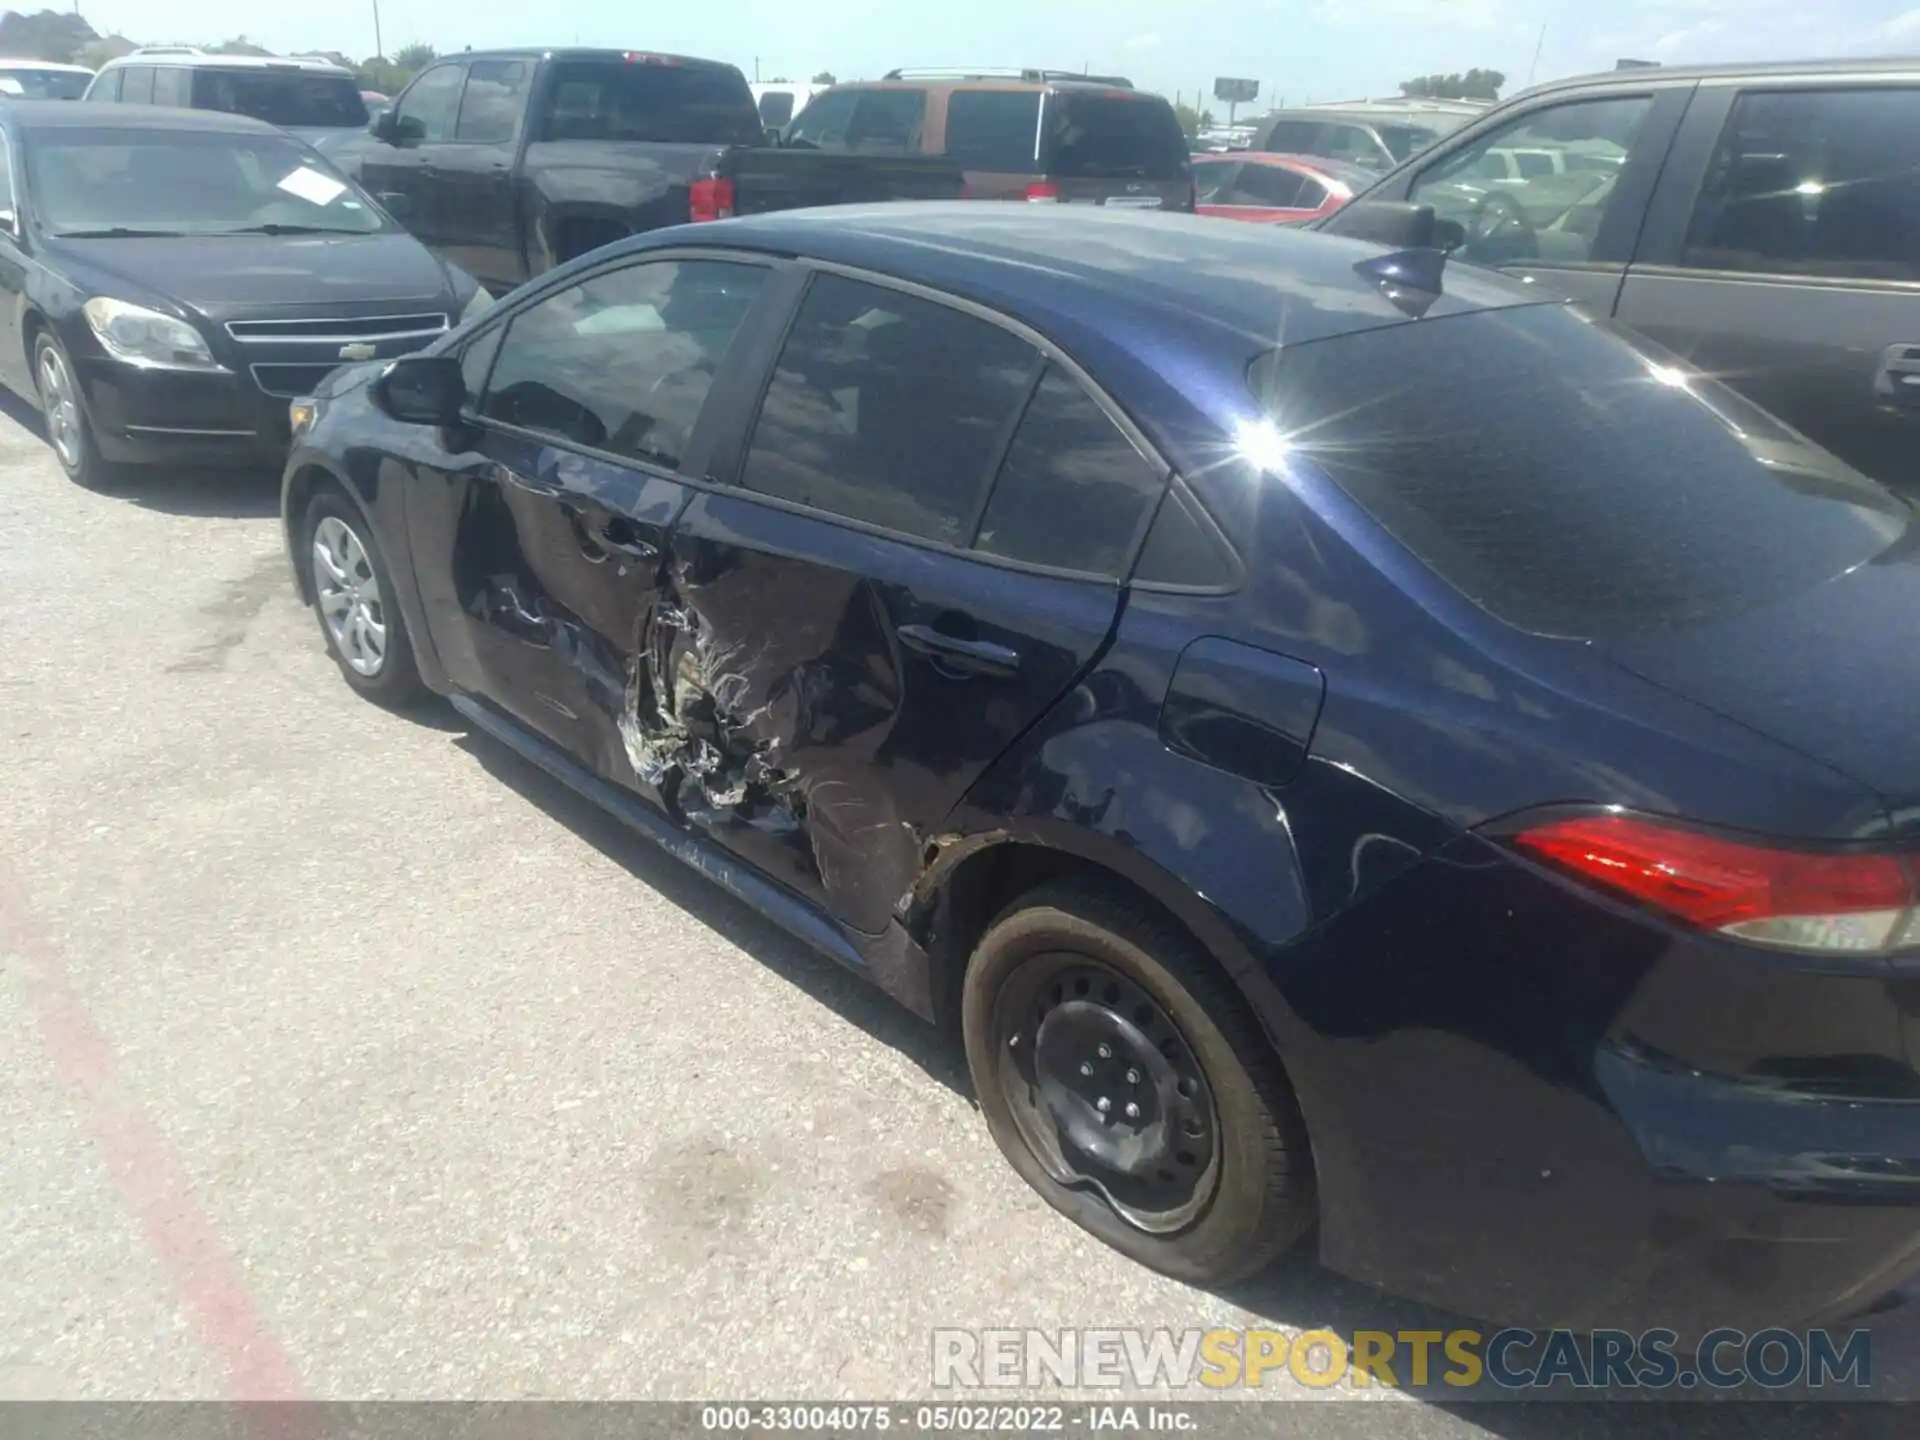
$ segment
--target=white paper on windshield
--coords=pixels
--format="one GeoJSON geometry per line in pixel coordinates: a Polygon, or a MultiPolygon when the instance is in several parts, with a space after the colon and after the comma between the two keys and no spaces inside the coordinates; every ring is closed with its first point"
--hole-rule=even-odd
{"type": "Polygon", "coordinates": [[[278,188],[317,205],[326,205],[341,195],[347,188],[345,184],[309,167],[302,166],[277,182],[278,188]]]}

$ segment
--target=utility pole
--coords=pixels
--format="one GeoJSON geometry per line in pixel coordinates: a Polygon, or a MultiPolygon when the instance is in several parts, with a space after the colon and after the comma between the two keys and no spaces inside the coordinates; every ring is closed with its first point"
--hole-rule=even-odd
{"type": "Polygon", "coordinates": [[[753,61],[754,69],[754,77],[755,83],[759,83],[760,79],[760,71],[759,58],[756,54],[753,61]]]}
{"type": "Polygon", "coordinates": [[[1541,27],[1532,62],[1528,71],[1527,85],[1531,86],[1534,82],[1547,28],[1544,22],[1541,27]]]}
{"type": "Polygon", "coordinates": [[[376,40],[375,55],[381,58],[385,58],[381,29],[379,6],[379,0],[372,0],[373,21],[376,34],[376,40]]]}

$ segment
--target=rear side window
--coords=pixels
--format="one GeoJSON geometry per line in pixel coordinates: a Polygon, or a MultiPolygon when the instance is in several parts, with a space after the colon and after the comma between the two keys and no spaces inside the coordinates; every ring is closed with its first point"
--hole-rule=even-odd
{"type": "Polygon", "coordinates": [[[1386,327],[1279,351],[1254,364],[1250,380],[1294,457],[1324,473],[1440,578],[1493,615],[1525,631],[1601,640],[1738,613],[1832,577],[1880,553],[1903,534],[1910,511],[1883,491],[1717,383],[1679,368],[1672,358],[1560,306],[1542,304],[1386,327]]]}
{"type": "Polygon", "coordinates": [[[119,100],[125,72],[122,68],[101,72],[88,87],[85,98],[95,102],[113,102],[119,100]]]}
{"type": "Polygon", "coordinates": [[[1439,137],[1438,132],[1428,128],[1404,125],[1382,125],[1377,127],[1379,136],[1395,162],[1403,161],[1434,143],[1439,137]]]}
{"type": "Polygon", "coordinates": [[[1026,174],[1035,172],[1041,97],[1037,91],[956,90],[948,96],[946,128],[946,156],[963,169],[1002,173],[1026,174]]]}
{"type": "Polygon", "coordinates": [[[566,61],[554,65],[554,98],[547,138],[553,140],[597,140],[668,143],[755,144],[762,139],[762,126],[746,82],[737,70],[727,66],[629,62],[566,61]]]}
{"type": "Polygon", "coordinates": [[[1268,133],[1262,148],[1268,152],[1309,154],[1314,152],[1320,126],[1311,122],[1295,121],[1280,121],[1274,123],[1268,133]]]}
{"type": "Polygon", "coordinates": [[[368,115],[356,81],[350,75],[287,71],[202,68],[193,72],[193,107],[243,115],[285,128],[358,128],[367,125],[368,115]]]}
{"type": "Polygon", "coordinates": [[[1249,163],[1242,167],[1240,176],[1225,203],[1248,206],[1274,208],[1288,208],[1300,205],[1304,177],[1278,166],[1249,163]]]}
{"type": "Polygon", "coordinates": [[[859,98],[863,92],[848,90],[835,90],[819,96],[810,103],[793,122],[786,142],[794,148],[837,148],[843,144],[859,98]]]}
{"type": "Polygon", "coordinates": [[[1710,166],[1690,228],[1681,263],[1693,268],[1906,281],[1920,280],[1920,88],[1748,93],[1738,99],[1710,166]]]}
{"type": "Polygon", "coordinates": [[[154,71],[153,104],[177,108],[191,108],[192,75],[190,71],[181,67],[160,67],[154,71]]]}
{"type": "Polygon", "coordinates": [[[1049,97],[1047,108],[1047,150],[1043,167],[1046,173],[1064,179],[1119,178],[1177,180],[1188,174],[1189,153],[1186,139],[1169,104],[1154,98],[1090,95],[1060,91],[1049,97]]]}
{"type": "Polygon", "coordinates": [[[784,346],[752,437],[742,482],[749,489],[921,538],[958,546],[967,542],[996,457],[1031,383],[1038,356],[1032,347],[1003,329],[950,307],[830,274],[815,275],[784,346]]]}
{"type": "Polygon", "coordinates": [[[602,272],[529,306],[507,324],[480,409],[481,417],[671,470],[680,465],[717,369],[766,277],[762,267],[710,261],[655,261],[602,272]]]}
{"type": "Polygon", "coordinates": [[[1011,560],[1107,575],[1121,574],[1134,541],[1165,481],[1160,469],[1148,463],[1114,422],[1071,376],[1050,365],[1026,410],[995,484],[973,548],[1011,560]]]}

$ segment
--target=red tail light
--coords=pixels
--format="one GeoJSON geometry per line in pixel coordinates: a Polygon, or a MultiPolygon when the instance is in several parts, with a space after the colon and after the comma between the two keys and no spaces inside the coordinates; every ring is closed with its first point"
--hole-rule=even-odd
{"type": "Polygon", "coordinates": [[[1025,199],[1031,203],[1059,202],[1060,192],[1056,183],[1046,180],[1037,180],[1029,184],[1025,193],[1025,199]]]}
{"type": "Polygon", "coordinates": [[[689,190],[689,219],[695,223],[716,221],[730,217],[734,212],[734,195],[732,183],[729,179],[708,177],[693,181],[689,190]]]}
{"type": "Polygon", "coordinates": [[[1531,856],[1602,889],[1643,904],[1685,924],[1767,946],[1804,951],[1879,953],[1920,944],[1920,890],[1912,858],[1883,853],[1818,853],[1727,839],[1637,817],[1606,815],[1553,820],[1518,832],[1511,842],[1531,856]]]}

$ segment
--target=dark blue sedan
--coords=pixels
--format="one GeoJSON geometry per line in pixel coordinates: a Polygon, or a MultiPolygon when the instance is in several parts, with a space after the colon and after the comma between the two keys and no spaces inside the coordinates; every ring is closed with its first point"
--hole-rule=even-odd
{"type": "Polygon", "coordinates": [[[986,1122],[1013,1166],[1056,1208],[1146,1265],[1203,1284],[1248,1274],[1310,1231],[1333,1268],[1480,1316],[1584,1326],[1793,1324],[1867,1308],[1920,1263],[1919,548],[1908,507],[1676,359],[1494,274],[1329,237],[1107,209],[961,205],[833,209],[655,233],[558,269],[418,357],[339,370],[296,414],[283,514],[297,578],[350,685],[392,704],[426,691],[929,1019],[958,1021],[986,1122]]]}

